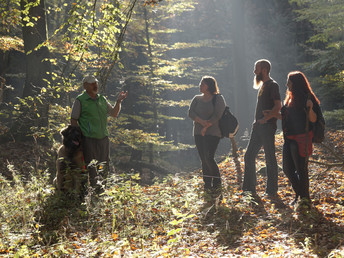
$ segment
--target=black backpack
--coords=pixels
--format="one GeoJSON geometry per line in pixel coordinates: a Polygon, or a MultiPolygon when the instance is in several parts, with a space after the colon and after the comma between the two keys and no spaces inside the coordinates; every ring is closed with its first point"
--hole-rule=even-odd
{"type": "Polygon", "coordinates": [[[325,122],[320,106],[317,106],[314,110],[317,116],[317,120],[316,121],[313,125],[312,132],[313,130],[313,137],[312,142],[315,143],[320,143],[324,141],[325,135],[325,122]]]}
{"type": "MultiPolygon", "coordinates": [[[[222,137],[226,137],[229,138],[229,134],[233,134],[234,135],[237,133],[239,126],[238,120],[237,119],[231,112],[228,106],[226,106],[224,111],[219,121],[219,129],[220,127],[222,137]]],[[[218,94],[214,96],[212,101],[215,108],[216,97],[217,95],[221,95],[219,94],[218,94]]]]}

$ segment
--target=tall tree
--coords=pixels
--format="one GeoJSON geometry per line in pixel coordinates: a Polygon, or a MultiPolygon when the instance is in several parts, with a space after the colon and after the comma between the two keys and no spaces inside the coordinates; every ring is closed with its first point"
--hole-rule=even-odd
{"type": "Polygon", "coordinates": [[[29,134],[31,126],[42,127],[48,124],[49,103],[43,98],[44,93],[50,79],[49,74],[50,71],[49,52],[48,48],[42,44],[47,40],[47,29],[45,3],[44,0],[20,0],[22,27],[24,45],[24,49],[26,56],[25,60],[26,68],[26,74],[25,83],[23,91],[22,111],[24,116],[24,123],[21,124],[19,132],[21,134],[29,134]]]}
{"type": "Polygon", "coordinates": [[[247,58],[246,55],[247,55],[245,43],[246,26],[245,11],[245,3],[240,0],[232,0],[232,14],[232,24],[231,28],[233,41],[231,54],[233,55],[232,66],[232,70],[233,86],[235,98],[235,103],[234,107],[237,112],[237,116],[241,118],[241,127],[242,129],[249,128],[250,121],[242,118],[249,117],[249,107],[248,103],[250,102],[248,99],[248,84],[247,75],[245,67],[247,66],[246,62],[247,58]]]}
{"type": "Polygon", "coordinates": [[[47,59],[49,58],[49,49],[45,46],[39,46],[47,40],[47,30],[45,4],[45,0],[21,0],[22,19],[23,23],[22,31],[23,31],[24,50],[26,54],[26,79],[23,93],[23,97],[32,96],[39,94],[42,88],[47,86],[45,79],[49,79],[48,74],[50,71],[50,64],[47,59]]]}
{"type": "MultiPolygon", "coordinates": [[[[344,109],[344,105],[342,100],[344,96],[344,86],[343,88],[344,76],[343,74],[344,68],[344,6],[341,0],[326,1],[320,0],[308,1],[310,0],[290,0],[291,3],[297,4],[295,11],[297,12],[299,21],[308,23],[312,26],[312,31],[304,45],[305,49],[312,57],[310,61],[304,63],[303,67],[312,74],[312,78],[313,85],[319,94],[323,107],[328,110],[333,110],[344,109]]],[[[340,119],[344,119],[343,114],[340,119]]]]}

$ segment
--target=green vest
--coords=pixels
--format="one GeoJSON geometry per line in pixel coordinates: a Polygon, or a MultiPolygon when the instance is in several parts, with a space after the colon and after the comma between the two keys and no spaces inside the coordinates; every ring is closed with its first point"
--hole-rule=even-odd
{"type": "Polygon", "coordinates": [[[96,99],[92,99],[85,91],[77,97],[81,104],[81,111],[80,116],[78,122],[84,136],[91,138],[102,139],[108,135],[107,124],[107,102],[104,96],[98,94],[96,99]]]}

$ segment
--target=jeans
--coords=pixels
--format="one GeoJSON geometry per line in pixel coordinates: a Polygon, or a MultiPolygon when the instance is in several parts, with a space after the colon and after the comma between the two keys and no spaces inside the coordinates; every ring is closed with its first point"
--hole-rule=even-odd
{"type": "Polygon", "coordinates": [[[218,166],[214,158],[216,150],[220,140],[220,138],[216,136],[204,135],[206,136],[196,135],[194,137],[196,146],[201,160],[202,166],[204,185],[205,190],[221,190],[221,177],[218,166]]]}
{"type": "Polygon", "coordinates": [[[301,197],[299,198],[304,198],[310,199],[309,190],[308,164],[306,164],[306,158],[299,155],[299,150],[297,142],[286,138],[283,147],[283,170],[285,174],[288,178],[296,195],[296,198],[301,197]]]}
{"type": "Polygon", "coordinates": [[[261,147],[263,147],[265,155],[267,174],[267,178],[266,193],[273,195],[277,194],[278,186],[278,169],[277,162],[275,154],[275,135],[276,129],[274,124],[267,123],[265,124],[254,124],[252,128],[251,137],[247,147],[247,149],[244,157],[245,165],[243,188],[244,191],[250,191],[254,193],[256,192],[256,186],[257,182],[256,173],[256,157],[261,147]]]}

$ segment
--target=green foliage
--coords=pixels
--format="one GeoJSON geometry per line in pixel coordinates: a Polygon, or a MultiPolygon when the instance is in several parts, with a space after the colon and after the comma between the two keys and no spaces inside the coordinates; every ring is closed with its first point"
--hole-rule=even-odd
{"type": "Polygon", "coordinates": [[[31,248],[32,240],[32,236],[38,234],[42,225],[37,220],[36,213],[40,208],[51,193],[53,189],[47,184],[49,177],[49,173],[46,171],[40,171],[36,173],[34,168],[30,168],[31,172],[29,180],[26,183],[22,176],[16,170],[14,166],[9,164],[8,167],[13,176],[13,181],[9,181],[2,177],[0,179],[0,193],[2,197],[0,201],[0,224],[2,225],[0,233],[1,237],[0,242],[0,249],[7,248],[9,253],[18,253],[19,255],[31,248]],[[12,232],[18,232],[15,234],[12,232]]]}
{"type": "Polygon", "coordinates": [[[110,127],[110,130],[112,130],[112,136],[114,136],[110,138],[110,141],[116,144],[124,144],[136,150],[146,151],[149,149],[149,145],[154,145],[155,151],[171,151],[184,150],[192,147],[191,145],[185,144],[180,143],[176,145],[171,141],[166,141],[164,137],[160,136],[156,133],[147,133],[142,130],[138,129],[132,129],[132,130],[115,127],[110,127]]]}
{"type": "Polygon", "coordinates": [[[19,51],[23,51],[23,43],[22,39],[19,38],[15,36],[16,37],[2,36],[4,37],[0,37],[0,50],[5,52],[13,49],[19,51]]]}
{"type": "MultiPolygon", "coordinates": [[[[257,195],[244,194],[238,187],[234,163],[228,158],[219,165],[223,181],[223,199],[221,203],[203,200],[203,181],[199,170],[167,177],[151,185],[141,186],[139,175],[134,171],[124,174],[113,174],[109,177],[103,193],[99,195],[89,194],[82,200],[74,196],[55,192],[48,179],[48,169],[38,170],[33,167],[28,168],[30,181],[19,175],[15,165],[8,166],[14,177],[13,182],[0,177],[0,254],[4,256],[17,257],[25,256],[32,257],[90,256],[111,257],[188,257],[209,256],[213,257],[250,256],[298,256],[341,257],[343,251],[341,246],[343,235],[342,229],[344,214],[340,204],[343,200],[342,171],[340,167],[327,169],[315,163],[310,165],[312,204],[311,208],[305,208],[302,200],[294,210],[288,203],[294,198],[292,190],[286,176],[279,176],[279,195],[275,199],[265,195],[266,176],[257,174],[257,195]],[[324,173],[329,176],[319,178],[319,173],[324,173]]],[[[342,153],[341,141],[344,131],[337,131],[328,133],[338,151],[342,153]]],[[[315,146],[315,151],[321,160],[332,159],[327,152],[315,146]]],[[[282,135],[278,135],[276,150],[280,158],[282,148],[282,135]]],[[[257,163],[262,163],[263,159],[260,155],[257,163]]],[[[240,152],[240,161],[244,152],[240,152]]]]}
{"type": "MultiPolygon", "coordinates": [[[[65,255],[74,253],[76,246],[69,238],[79,239],[80,234],[77,230],[89,229],[89,236],[82,241],[89,250],[89,255],[96,255],[98,251],[95,245],[102,244],[102,252],[110,254],[121,249],[130,249],[134,250],[146,246],[153,240],[162,236],[168,237],[185,223],[193,219],[195,210],[188,204],[196,198],[192,185],[185,185],[181,178],[167,178],[164,182],[158,183],[150,187],[143,187],[138,184],[139,178],[138,174],[114,175],[110,178],[104,193],[100,196],[87,196],[82,204],[78,199],[55,192],[48,181],[49,173],[44,172],[45,176],[38,174],[32,174],[29,182],[25,184],[12,165],[9,169],[14,175],[13,183],[1,178],[0,183],[0,193],[2,197],[0,201],[0,236],[0,251],[12,255],[27,255],[40,254],[65,255]],[[36,247],[45,245],[44,250],[36,247]],[[165,223],[170,219],[171,223],[165,223]]],[[[194,180],[191,184],[197,184],[199,180],[194,180]]]]}
{"type": "Polygon", "coordinates": [[[15,127],[11,128],[10,133],[15,135],[19,133],[23,133],[23,128],[30,124],[30,129],[27,133],[26,137],[43,138],[47,139],[54,144],[54,135],[69,123],[68,118],[69,118],[71,109],[68,107],[63,108],[55,102],[60,98],[59,91],[58,87],[52,88],[49,82],[47,88],[42,87],[40,94],[23,98],[18,98],[19,103],[15,104],[11,116],[11,118],[16,121],[15,127]],[[48,108],[50,112],[47,112],[46,108],[48,108]],[[50,103],[49,105],[45,105],[46,103],[50,103]],[[48,124],[44,122],[48,120],[48,124]],[[32,121],[36,121],[33,124],[32,121]]]}
{"type": "Polygon", "coordinates": [[[20,25],[30,27],[35,27],[36,25],[37,20],[38,22],[39,17],[34,16],[30,15],[30,9],[35,8],[39,6],[41,0],[22,0],[21,2],[21,6],[22,24],[20,25]]]}
{"type": "Polygon", "coordinates": [[[322,0],[293,0],[289,2],[295,3],[299,6],[296,11],[299,16],[297,20],[307,22],[313,27],[312,32],[306,44],[306,48],[313,57],[311,62],[304,63],[304,67],[313,73],[316,78],[313,85],[321,100],[325,109],[330,110],[339,109],[343,108],[341,99],[344,97],[343,76],[344,67],[343,56],[344,43],[343,39],[344,33],[344,6],[341,0],[328,1],[322,0]]]}
{"type": "Polygon", "coordinates": [[[336,110],[323,112],[326,119],[326,125],[334,129],[344,129],[344,109],[340,109],[336,110]]]}
{"type": "Polygon", "coordinates": [[[331,1],[323,0],[291,0],[290,3],[296,2],[302,8],[297,11],[300,15],[299,20],[306,20],[312,24],[315,28],[315,34],[308,40],[311,42],[322,42],[331,45],[333,41],[340,40],[344,32],[343,30],[344,18],[344,7],[342,1],[338,0],[331,1]]]}
{"type": "Polygon", "coordinates": [[[342,109],[344,108],[344,103],[343,105],[342,99],[344,95],[344,89],[343,85],[344,79],[344,75],[343,71],[341,71],[336,74],[332,74],[335,69],[331,70],[332,71],[327,70],[326,75],[316,80],[317,83],[318,81],[318,88],[316,92],[321,101],[321,104],[326,107],[327,110],[331,110],[342,109]]]}
{"type": "Polygon", "coordinates": [[[21,24],[20,7],[20,1],[14,0],[10,0],[8,1],[0,1],[0,14],[1,12],[0,19],[0,35],[3,35],[8,34],[12,36],[14,36],[20,33],[20,31],[17,26],[21,24]]]}

